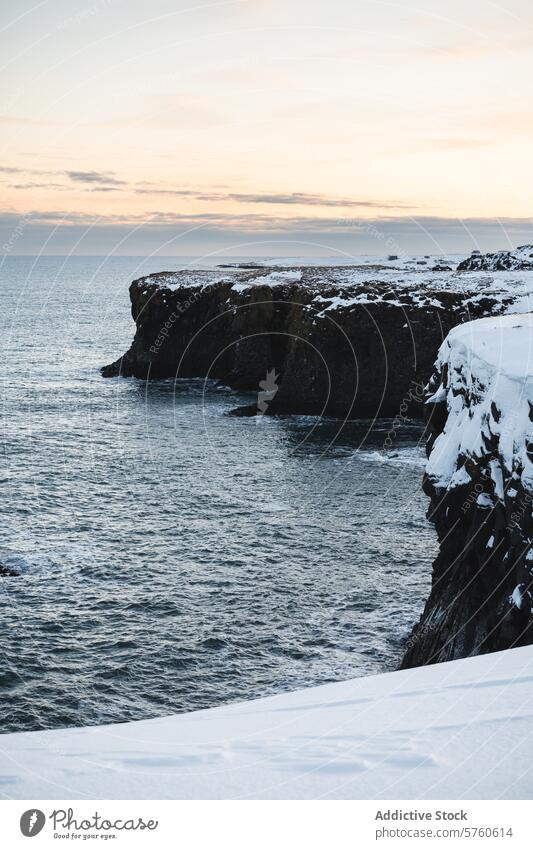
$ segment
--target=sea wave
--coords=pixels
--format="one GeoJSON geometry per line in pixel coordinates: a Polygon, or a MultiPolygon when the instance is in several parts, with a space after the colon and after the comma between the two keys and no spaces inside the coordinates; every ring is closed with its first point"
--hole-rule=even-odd
{"type": "Polygon", "coordinates": [[[426,455],[423,447],[409,447],[395,450],[383,451],[358,451],[357,455],[359,459],[365,462],[371,462],[400,467],[406,467],[424,469],[426,464],[426,455]]]}

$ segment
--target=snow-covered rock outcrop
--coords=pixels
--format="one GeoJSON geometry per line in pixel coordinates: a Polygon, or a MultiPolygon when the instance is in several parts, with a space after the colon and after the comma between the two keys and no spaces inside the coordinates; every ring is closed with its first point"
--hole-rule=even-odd
{"type": "Polygon", "coordinates": [[[120,375],[144,378],[207,377],[218,379],[235,388],[256,391],[267,373],[276,372],[279,388],[268,412],[293,412],[342,416],[396,416],[400,411],[421,417],[420,388],[427,382],[440,344],[452,326],[478,317],[527,310],[533,305],[533,272],[455,273],[432,257],[405,258],[348,266],[271,266],[248,268],[192,269],[151,275],[133,282],[130,287],[132,311],[137,327],[132,345],[125,355],[101,371],[106,378],[120,375]]]}
{"type": "Polygon", "coordinates": [[[471,256],[458,264],[457,271],[486,271],[533,270],[533,245],[524,245],[510,251],[502,251],[483,254],[478,251],[474,251],[471,256]]]}
{"type": "Polygon", "coordinates": [[[423,487],[431,500],[429,515],[436,525],[440,547],[434,566],[432,591],[420,621],[411,636],[403,666],[414,666],[533,643],[533,314],[480,319],[454,328],[441,346],[426,405],[431,410],[430,423],[433,431],[428,443],[428,459],[423,487]]]}

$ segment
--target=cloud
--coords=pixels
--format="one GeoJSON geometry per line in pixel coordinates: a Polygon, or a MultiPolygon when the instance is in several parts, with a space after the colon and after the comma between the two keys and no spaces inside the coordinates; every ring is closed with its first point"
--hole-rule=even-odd
{"type": "Polygon", "coordinates": [[[413,209],[412,205],[396,201],[383,201],[371,199],[338,198],[325,195],[298,192],[288,193],[274,193],[211,192],[189,189],[182,189],[152,188],[139,187],[134,189],[136,194],[157,195],[167,195],[209,202],[231,202],[247,204],[292,205],[318,207],[377,209],[413,209]]]}
{"type": "MultiPolygon", "coordinates": [[[[37,169],[29,169],[17,167],[5,166],[0,166],[0,174],[4,174],[10,176],[19,175],[23,177],[51,177],[64,176],[64,172],[52,171],[37,169]]],[[[9,186],[12,188],[35,188],[46,184],[41,184],[34,181],[9,186]]],[[[65,188],[65,185],[61,186],[57,183],[57,188],[65,188]]],[[[49,183],[45,185],[48,187],[49,183]]]]}
{"type": "MultiPolygon", "coordinates": [[[[63,172],[48,172],[4,166],[0,166],[0,172],[11,175],[16,174],[58,176],[67,176],[72,183],[90,186],[92,191],[106,192],[119,190],[130,191],[140,195],[153,196],[169,196],[213,203],[228,203],[292,206],[374,209],[414,209],[413,205],[394,200],[385,201],[365,198],[341,198],[320,194],[301,192],[248,192],[218,191],[190,188],[175,188],[141,182],[129,183],[125,180],[117,178],[115,172],[104,172],[93,170],[67,170],[63,172]]],[[[34,182],[12,185],[11,188],[36,188],[40,185],[34,182]]]]}
{"type": "Polygon", "coordinates": [[[93,171],[88,171],[68,170],[64,173],[74,182],[93,184],[95,183],[99,184],[114,185],[126,185],[125,181],[119,180],[114,177],[113,173],[108,173],[93,171]]]}
{"type": "Polygon", "coordinates": [[[50,172],[10,167],[0,167],[0,174],[13,175],[67,176],[70,182],[64,185],[40,184],[34,181],[10,185],[11,189],[51,188],[66,189],[84,186],[95,192],[109,192],[122,191],[150,197],[166,196],[194,200],[206,203],[222,203],[311,207],[371,210],[405,210],[417,209],[421,207],[395,200],[382,200],[370,198],[342,198],[321,194],[301,192],[242,192],[199,189],[195,188],[173,188],[158,184],[148,184],[144,181],[131,183],[116,176],[115,172],[103,172],[92,170],[69,170],[62,172],[50,172]]]}
{"type": "Polygon", "coordinates": [[[48,183],[38,182],[33,180],[11,184],[8,188],[20,190],[40,188],[66,190],[74,188],[71,184],[77,185],[82,184],[91,187],[93,191],[112,191],[128,185],[126,181],[117,179],[113,172],[101,172],[90,170],[47,171],[38,169],[29,169],[7,166],[0,166],[0,173],[11,176],[16,175],[27,177],[37,176],[42,177],[69,177],[70,183],[48,183]]]}
{"type": "Polygon", "coordinates": [[[8,189],[23,190],[41,189],[65,191],[69,189],[64,185],[56,183],[49,183],[33,181],[34,182],[17,183],[8,185],[8,189]]]}
{"type": "Polygon", "coordinates": [[[0,245],[11,245],[16,234],[16,248],[4,249],[9,254],[37,255],[43,248],[46,254],[66,255],[72,252],[77,255],[117,253],[127,256],[144,256],[158,252],[164,255],[198,255],[220,250],[243,256],[279,253],[290,256],[306,254],[321,256],[338,251],[355,258],[362,253],[380,255],[390,252],[386,243],[390,239],[406,253],[467,253],[473,249],[492,250],[533,241],[533,222],[523,218],[482,218],[458,219],[433,216],[390,216],[363,218],[281,217],[262,215],[196,214],[153,213],[150,217],[115,215],[100,217],[82,213],[75,214],[52,211],[0,213],[0,245]]]}
{"type": "Polygon", "coordinates": [[[268,194],[257,194],[229,193],[228,199],[238,202],[248,203],[294,205],[332,207],[350,207],[384,209],[413,208],[409,205],[395,201],[387,202],[377,200],[361,199],[337,198],[313,194],[295,192],[287,194],[280,193],[268,194]]]}
{"type": "Polygon", "coordinates": [[[247,214],[214,212],[185,214],[155,210],[151,212],[130,215],[118,213],[105,215],[57,210],[34,210],[18,213],[11,211],[0,213],[0,226],[14,226],[22,216],[30,218],[33,223],[51,226],[61,225],[66,227],[82,225],[91,227],[142,226],[152,228],[180,225],[246,229],[253,230],[260,228],[272,230],[308,229],[330,231],[344,230],[353,232],[354,228],[367,229],[372,226],[381,227],[393,226],[408,232],[424,228],[434,232],[445,230],[492,228],[497,226],[501,231],[518,229],[529,231],[529,238],[533,240],[533,223],[531,219],[521,218],[458,218],[424,215],[409,216],[405,215],[394,216],[390,215],[367,217],[282,216],[252,213],[247,214]]]}

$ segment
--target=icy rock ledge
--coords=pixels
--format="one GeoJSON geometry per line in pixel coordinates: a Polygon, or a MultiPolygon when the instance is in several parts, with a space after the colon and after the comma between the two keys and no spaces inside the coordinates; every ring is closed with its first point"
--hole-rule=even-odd
{"type": "Polygon", "coordinates": [[[420,620],[410,638],[402,666],[407,667],[438,662],[533,643],[533,564],[533,314],[480,319],[453,328],[441,346],[426,400],[431,429],[424,487],[431,500],[428,517],[436,524],[440,550],[434,563],[432,590],[420,620]]]}

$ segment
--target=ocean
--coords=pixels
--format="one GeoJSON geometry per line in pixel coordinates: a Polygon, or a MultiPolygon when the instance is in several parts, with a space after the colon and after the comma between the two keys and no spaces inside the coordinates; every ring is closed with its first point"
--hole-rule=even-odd
{"type": "Polygon", "coordinates": [[[427,503],[420,487],[424,455],[422,426],[412,423],[395,433],[393,450],[382,451],[391,422],[341,421],[298,416],[237,418],[226,413],[256,398],[201,379],[146,382],[130,379],[103,380],[98,370],[127,350],[134,333],[127,288],[132,279],[158,270],[174,270],[190,260],[80,257],[6,257],[0,270],[3,375],[0,564],[10,575],[0,578],[0,684],[2,732],[106,723],[172,714],[392,669],[398,664],[406,634],[418,617],[429,589],[437,536],[425,517],[427,503]]]}

